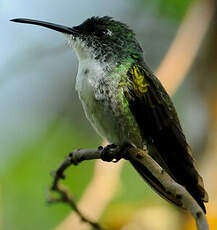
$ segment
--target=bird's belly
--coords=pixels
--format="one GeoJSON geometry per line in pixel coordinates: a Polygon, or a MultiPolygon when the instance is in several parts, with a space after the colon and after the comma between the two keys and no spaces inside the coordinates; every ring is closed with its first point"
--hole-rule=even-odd
{"type": "Polygon", "coordinates": [[[100,136],[101,136],[111,143],[121,144],[121,143],[125,142],[125,136],[121,129],[121,119],[119,116],[119,114],[114,112],[114,108],[111,108],[112,106],[108,98],[101,96],[101,98],[94,93],[94,89],[92,88],[87,89],[87,87],[85,91],[80,91],[79,94],[80,99],[87,118],[100,136]]]}
{"type": "Polygon", "coordinates": [[[97,100],[94,98],[89,97],[87,101],[82,100],[82,104],[86,115],[88,119],[99,135],[106,139],[108,142],[113,143],[119,145],[123,145],[127,143],[136,144],[134,145],[139,146],[143,143],[137,123],[133,123],[135,122],[134,118],[131,113],[127,115],[122,113],[120,108],[116,107],[115,108],[113,103],[112,105],[110,100],[97,100]]]}
{"type": "Polygon", "coordinates": [[[136,121],[129,108],[126,104],[127,102],[123,94],[122,89],[114,85],[113,83],[102,83],[102,79],[92,79],[91,71],[89,68],[89,76],[84,76],[83,71],[85,70],[80,70],[78,74],[76,85],[77,90],[85,112],[86,116],[92,125],[98,133],[110,143],[114,143],[118,145],[122,145],[126,143],[130,143],[141,147],[143,141],[141,135],[140,130],[136,121]],[[98,80],[94,84],[92,82],[98,80]]]}
{"type": "Polygon", "coordinates": [[[108,141],[112,143],[121,144],[126,142],[124,133],[122,132],[121,127],[119,116],[115,115],[109,108],[109,106],[106,102],[102,101],[94,100],[96,99],[92,98],[92,102],[90,103],[89,104],[90,100],[86,101],[82,101],[82,103],[86,116],[97,132],[97,133],[108,141]]]}

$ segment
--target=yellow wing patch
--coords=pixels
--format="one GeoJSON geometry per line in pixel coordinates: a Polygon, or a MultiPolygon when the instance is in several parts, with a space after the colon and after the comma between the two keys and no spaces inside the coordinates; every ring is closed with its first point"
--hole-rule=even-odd
{"type": "Polygon", "coordinates": [[[136,96],[141,97],[148,91],[148,87],[150,86],[145,77],[144,74],[137,65],[133,65],[130,70],[130,72],[132,79],[133,83],[134,91],[136,95],[136,96]]]}

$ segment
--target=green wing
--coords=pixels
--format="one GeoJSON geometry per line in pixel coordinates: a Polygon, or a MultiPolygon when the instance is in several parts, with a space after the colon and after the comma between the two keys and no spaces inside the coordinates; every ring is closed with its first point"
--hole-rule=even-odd
{"type": "Polygon", "coordinates": [[[207,201],[208,197],[206,192],[204,189],[202,178],[197,171],[194,164],[190,149],[183,133],[181,127],[176,111],[170,98],[165,90],[159,81],[144,64],[141,65],[135,64],[131,66],[128,72],[128,79],[130,83],[126,96],[128,99],[131,111],[140,127],[143,135],[144,141],[146,141],[150,154],[169,174],[176,182],[184,186],[194,198],[205,212],[205,207],[203,202],[207,201]]]}

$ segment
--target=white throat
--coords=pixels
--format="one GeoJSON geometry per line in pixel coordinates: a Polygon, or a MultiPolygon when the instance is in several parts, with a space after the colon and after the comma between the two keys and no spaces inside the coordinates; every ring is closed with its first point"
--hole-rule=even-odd
{"type": "Polygon", "coordinates": [[[86,46],[85,42],[78,38],[74,38],[73,35],[71,35],[65,34],[66,38],[68,42],[67,45],[72,48],[73,48],[75,52],[77,57],[78,57],[79,63],[81,60],[88,59],[94,59],[94,52],[93,48],[87,47],[87,44],[86,46]]]}

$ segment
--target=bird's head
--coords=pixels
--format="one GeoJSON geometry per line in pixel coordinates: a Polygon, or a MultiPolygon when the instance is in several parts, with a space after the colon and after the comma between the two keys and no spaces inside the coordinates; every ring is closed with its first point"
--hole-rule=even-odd
{"type": "Polygon", "coordinates": [[[79,59],[89,58],[93,58],[99,60],[103,62],[111,60],[116,61],[122,58],[130,58],[131,56],[134,58],[142,58],[142,50],[136,39],[133,31],[125,24],[115,20],[114,21],[111,17],[105,16],[103,17],[92,17],[86,20],[81,24],[77,26],[72,27],[68,27],[47,22],[29,19],[20,18],[10,20],[15,22],[33,24],[49,28],[65,34],[70,45],[75,49],[79,59]]]}

